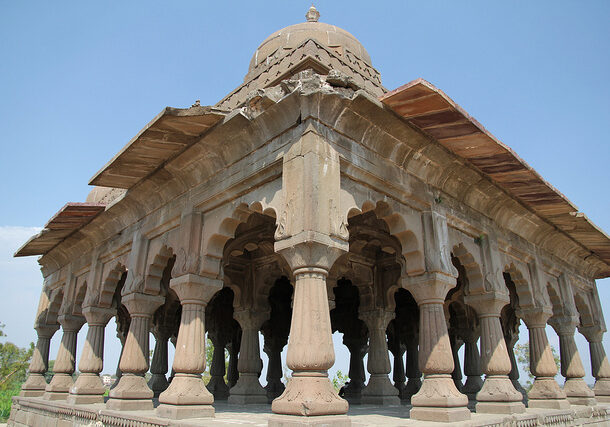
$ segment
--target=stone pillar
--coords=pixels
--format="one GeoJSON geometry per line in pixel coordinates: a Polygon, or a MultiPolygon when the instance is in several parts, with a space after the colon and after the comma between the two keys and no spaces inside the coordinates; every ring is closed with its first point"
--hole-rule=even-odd
{"type": "Polygon", "coordinates": [[[477,401],[476,408],[476,413],[497,413],[512,414],[525,412],[525,406],[522,401],[522,395],[514,387],[508,376],[511,370],[511,363],[504,338],[500,318],[502,308],[509,303],[509,295],[489,293],[481,295],[470,296],[464,301],[478,313],[481,330],[481,353],[480,360],[482,369],[486,376],[482,388],[476,396],[477,401]]]}
{"type": "Polygon", "coordinates": [[[242,331],[238,364],[239,378],[233,388],[231,388],[228,400],[229,404],[244,404],[267,403],[267,392],[261,385],[258,379],[259,374],[262,369],[262,362],[260,355],[259,337],[258,333],[263,322],[268,319],[270,313],[264,312],[256,312],[249,309],[234,311],[234,318],[241,324],[242,331]]]}
{"type": "Polygon", "coordinates": [[[359,313],[360,317],[367,325],[369,332],[369,348],[367,369],[370,374],[369,382],[362,391],[362,404],[387,405],[400,405],[399,391],[392,384],[389,379],[388,375],[391,369],[386,338],[386,329],[391,319],[395,316],[395,312],[389,312],[383,309],[375,309],[359,313]]]}
{"type": "Polygon", "coordinates": [[[88,332],[79,363],[79,368],[80,374],[70,391],[68,398],[68,403],[75,404],[79,404],[104,403],[104,394],[106,390],[99,375],[103,368],[104,338],[105,328],[108,322],[115,314],[116,310],[96,307],[85,307],[83,313],[88,325],[88,332]]]}
{"type": "Polygon", "coordinates": [[[148,382],[148,386],[153,392],[155,398],[158,398],[161,393],[166,390],[169,385],[166,375],[168,370],[168,343],[171,332],[167,327],[160,326],[155,329],[155,334],[156,341],[150,368],[150,371],[152,375],[148,382]]]}
{"type": "Polygon", "coordinates": [[[444,311],[443,304],[448,291],[456,285],[455,277],[439,273],[426,273],[420,276],[408,278],[404,286],[410,291],[418,304],[420,312],[419,349],[419,365],[424,374],[424,379],[420,391],[411,397],[412,408],[410,414],[411,419],[427,421],[456,422],[470,419],[470,412],[467,407],[468,403],[468,398],[457,390],[451,377],[454,367],[444,311]]]}
{"type": "Polygon", "coordinates": [[[268,403],[271,403],[273,399],[281,395],[285,389],[285,387],[281,380],[283,375],[281,359],[281,352],[287,341],[277,337],[271,336],[265,339],[264,350],[269,359],[266,378],[267,382],[265,389],[266,390],[268,403]]]}
{"type": "Polygon", "coordinates": [[[604,348],[602,343],[603,333],[599,328],[579,328],[580,332],[585,336],[589,343],[592,372],[592,376],[597,379],[593,388],[597,402],[604,404],[610,403],[610,365],[604,348]]]}
{"type": "Polygon", "coordinates": [[[576,327],[580,319],[576,316],[565,316],[560,318],[552,317],[549,322],[559,336],[560,346],[561,374],[566,378],[563,388],[569,402],[575,405],[581,405],[592,406],[596,405],[595,393],[587,385],[583,379],[585,372],[574,338],[576,327]]]}
{"type": "Polygon", "coordinates": [[[566,395],[554,378],[557,373],[557,367],[548,340],[545,329],[547,321],[551,313],[542,310],[536,311],[531,310],[523,313],[523,319],[528,327],[529,337],[530,371],[535,377],[534,383],[528,394],[529,408],[539,408],[568,409],[570,405],[566,398],[566,395]]]}
{"type": "Polygon", "coordinates": [[[272,402],[272,411],[277,414],[311,416],[345,414],[348,409],[348,403],[337,395],[328,377],[327,370],[334,364],[334,355],[326,281],[329,269],[342,251],[333,247],[330,239],[328,244],[310,241],[295,246],[288,241],[276,242],[276,252],[279,248],[293,270],[295,290],[293,300],[293,308],[287,353],[287,365],[293,372],[284,393],[272,402]],[[285,250],[281,249],[280,243],[285,244],[285,250]]]}
{"type": "Polygon", "coordinates": [[[479,350],[477,345],[478,335],[475,331],[469,330],[461,332],[465,347],[464,354],[464,373],[467,378],[461,390],[462,393],[467,395],[469,400],[469,406],[472,410],[476,404],[476,396],[483,386],[483,382],[481,378],[482,372],[481,367],[479,350]]]}
{"type": "Polygon", "coordinates": [[[77,335],[85,320],[82,316],[62,315],[58,319],[63,331],[63,335],[53,369],[54,373],[52,380],[47,386],[43,398],[46,400],[65,400],[68,396],[70,389],[73,384],[72,374],[74,373],[75,368],[77,335]]]}
{"type": "Polygon", "coordinates": [[[514,347],[518,340],[518,335],[510,333],[504,335],[504,337],[507,348],[508,353],[511,364],[511,370],[509,374],[509,378],[514,387],[522,396],[522,401],[526,406],[528,402],[527,397],[527,393],[521,384],[519,380],[520,375],[519,373],[519,369],[514,351],[514,347]]]}
{"type": "Polygon", "coordinates": [[[350,353],[350,361],[348,375],[350,379],[348,384],[345,385],[344,390],[344,398],[351,404],[362,404],[362,391],[364,387],[365,378],[364,363],[363,359],[368,350],[367,340],[366,336],[362,337],[362,336],[351,337],[344,334],[343,343],[348,349],[350,353]]]}
{"type": "Polygon", "coordinates": [[[404,360],[404,355],[406,348],[400,340],[399,329],[395,321],[390,323],[390,328],[388,330],[388,349],[392,354],[394,359],[393,370],[394,387],[398,390],[399,395],[399,399],[403,400],[406,384],[405,385],[406,380],[404,360]]]}
{"type": "Polygon", "coordinates": [[[239,373],[237,365],[238,363],[238,356],[240,348],[241,336],[241,331],[239,327],[236,327],[232,338],[231,342],[227,344],[227,348],[229,352],[229,363],[227,369],[227,384],[230,390],[237,382],[239,377],[239,373]]]}
{"type": "Polygon", "coordinates": [[[222,282],[193,274],[187,274],[170,280],[170,286],[177,294],[182,305],[182,313],[173,366],[176,373],[170,385],[159,397],[159,405],[156,410],[157,415],[163,417],[177,419],[206,417],[214,415],[213,397],[204,384],[201,375],[205,368],[205,307],[213,295],[222,288],[222,282]]]}
{"type": "Polygon", "coordinates": [[[47,384],[45,378],[45,374],[48,369],[49,351],[50,341],[55,332],[59,329],[59,325],[40,325],[35,327],[38,337],[37,344],[34,350],[30,364],[28,377],[21,388],[20,396],[27,397],[40,397],[44,395],[47,384]]]}
{"type": "Polygon", "coordinates": [[[404,392],[404,396],[402,399],[410,403],[412,396],[420,390],[421,386],[421,380],[422,374],[419,368],[419,358],[418,333],[414,331],[414,333],[407,336],[406,349],[406,371],[408,380],[404,392]]]}
{"type": "Polygon", "coordinates": [[[108,409],[117,410],[153,410],[153,393],[148,386],[144,376],[149,368],[149,338],[151,319],[154,312],[163,304],[164,298],[160,296],[155,296],[139,293],[131,293],[123,297],[121,302],[128,309],[131,319],[119,365],[122,375],[117,385],[109,392],[109,399],[106,405],[108,409]]]}
{"type": "Polygon", "coordinates": [[[227,400],[229,396],[229,388],[224,380],[225,372],[225,354],[224,354],[226,343],[218,334],[208,332],[208,336],[212,342],[214,349],[210,369],[210,380],[206,387],[214,397],[214,401],[223,400],[227,400]]]}
{"type": "Polygon", "coordinates": [[[460,393],[463,386],[462,381],[462,371],[460,362],[459,357],[459,348],[462,346],[458,337],[455,333],[453,334],[450,333],[449,337],[454,365],[454,369],[451,375],[455,385],[460,393]]]}

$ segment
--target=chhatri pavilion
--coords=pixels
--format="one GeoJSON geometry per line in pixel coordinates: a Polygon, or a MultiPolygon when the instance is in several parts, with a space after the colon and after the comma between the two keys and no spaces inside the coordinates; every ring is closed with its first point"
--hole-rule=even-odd
{"type": "Polygon", "coordinates": [[[118,426],[216,425],[260,422],[278,426],[375,424],[366,414],[395,414],[384,418],[391,425],[457,421],[465,425],[575,425],[610,422],[610,365],[601,341],[606,329],[595,280],[610,276],[610,238],[509,148],[501,143],[441,90],[421,78],[390,91],[384,87],[366,49],[351,33],[323,22],[312,5],[304,22],[272,33],[254,53],[243,83],[214,106],[166,107],[89,181],[94,187],[84,203],[67,203],[15,256],[38,255],[44,280],[35,323],[38,339],[28,378],[14,402],[9,426],[109,425],[118,426]],[[105,326],[114,317],[122,350],[115,384],[106,398],[102,380],[105,326]],[[338,395],[326,374],[335,363],[332,332],[340,332],[349,353],[349,381],[338,395]],[[528,328],[533,387],[527,392],[521,387],[514,351],[521,320],[528,328]],[[556,381],[557,370],[545,329],[549,324],[559,336],[562,381],[556,381]],[[208,385],[204,383],[206,332],[215,347],[208,385]],[[45,382],[51,339],[61,340],[50,382],[45,382]],[[577,330],[589,342],[589,354],[579,354],[574,337],[577,330]],[[88,331],[81,355],[76,353],[76,336],[86,322],[88,331]],[[594,388],[585,383],[584,357],[591,359],[594,388]],[[282,351],[291,374],[286,384],[282,381],[282,351]],[[149,364],[149,337],[152,332],[156,344],[149,364]],[[261,351],[266,354],[266,378],[259,378],[263,367],[261,351]],[[173,361],[168,360],[169,343],[176,347],[173,361]],[[225,370],[225,349],[230,359],[225,370]]]}

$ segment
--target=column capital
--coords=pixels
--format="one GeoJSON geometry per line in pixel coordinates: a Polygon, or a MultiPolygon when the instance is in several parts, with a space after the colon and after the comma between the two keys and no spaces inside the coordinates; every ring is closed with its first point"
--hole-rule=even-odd
{"type": "Polygon", "coordinates": [[[275,251],[281,254],[295,274],[311,272],[318,272],[326,275],[336,260],[342,255],[348,251],[349,246],[347,242],[337,238],[316,232],[311,231],[304,232],[287,239],[275,242],[275,251]]]}
{"type": "Polygon", "coordinates": [[[388,324],[395,316],[395,312],[388,311],[382,308],[377,308],[369,310],[359,312],[359,318],[363,320],[366,324],[369,329],[381,329],[385,330],[387,328],[388,324]]]}
{"type": "Polygon", "coordinates": [[[528,328],[528,329],[537,328],[545,328],[548,320],[552,316],[552,312],[550,308],[546,307],[541,308],[536,308],[532,309],[520,310],[517,313],[518,316],[522,318],[528,328]]]}
{"type": "Polygon", "coordinates": [[[455,277],[436,272],[430,272],[417,276],[408,276],[402,278],[402,287],[408,290],[413,296],[418,304],[437,303],[443,304],[448,291],[456,286],[457,282],[455,277]]]}
{"type": "Polygon", "coordinates": [[[61,326],[58,324],[53,324],[51,325],[45,324],[43,325],[36,325],[34,329],[37,331],[37,335],[39,339],[42,338],[46,338],[50,339],[55,333],[59,328],[61,326]]]}
{"type": "Polygon", "coordinates": [[[548,320],[548,324],[551,325],[556,332],[560,336],[574,336],[576,328],[579,323],[579,316],[574,316],[565,315],[561,316],[553,316],[548,320]]]}
{"type": "Polygon", "coordinates": [[[589,343],[596,342],[601,342],[605,331],[598,325],[592,325],[594,326],[582,327],[578,328],[580,333],[586,338],[589,343]]]}
{"type": "Polygon", "coordinates": [[[121,300],[122,304],[126,307],[131,317],[151,317],[158,307],[162,305],[164,301],[164,297],[151,295],[137,292],[133,292],[123,296],[121,300]]]}
{"type": "Polygon", "coordinates": [[[94,325],[105,326],[109,321],[112,317],[116,315],[116,310],[111,308],[107,308],[97,307],[89,306],[91,307],[85,307],[82,311],[88,325],[94,325]]]}
{"type": "Polygon", "coordinates": [[[255,311],[248,309],[243,310],[235,311],[233,316],[239,323],[242,329],[250,329],[259,330],[264,321],[269,320],[270,311],[255,311]]]}
{"type": "Polygon", "coordinates": [[[510,303],[510,298],[508,294],[496,292],[487,292],[489,293],[474,295],[470,295],[464,296],[464,302],[476,311],[479,316],[483,317],[496,316],[500,316],[503,307],[510,303]]]}
{"type": "Polygon", "coordinates": [[[85,318],[81,316],[69,315],[58,315],[58,321],[62,327],[65,332],[78,332],[85,322],[85,318]]]}
{"type": "Polygon", "coordinates": [[[179,298],[181,303],[207,304],[215,293],[219,291],[223,286],[223,282],[220,280],[194,274],[186,274],[170,280],[170,288],[175,291],[179,298]]]}

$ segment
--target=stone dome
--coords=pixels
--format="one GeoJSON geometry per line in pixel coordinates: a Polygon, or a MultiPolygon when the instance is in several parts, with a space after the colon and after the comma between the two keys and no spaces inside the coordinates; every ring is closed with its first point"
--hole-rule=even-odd
{"type": "Polygon", "coordinates": [[[307,22],[291,25],[273,33],[259,45],[251,60],[248,72],[252,72],[257,66],[266,61],[270,57],[277,57],[282,56],[283,50],[290,50],[296,48],[305,41],[309,39],[314,39],[319,43],[339,53],[342,57],[345,50],[349,51],[368,65],[372,67],[370,56],[361,43],[351,34],[343,29],[326,23],[318,22],[319,12],[312,6],[306,14],[307,22]]]}

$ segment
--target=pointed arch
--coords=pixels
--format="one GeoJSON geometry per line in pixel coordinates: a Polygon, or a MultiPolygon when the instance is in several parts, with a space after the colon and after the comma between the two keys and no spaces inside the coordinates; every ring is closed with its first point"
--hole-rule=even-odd
{"type": "Polygon", "coordinates": [[[389,203],[382,201],[375,202],[367,200],[362,203],[361,208],[355,207],[350,208],[347,212],[347,219],[370,211],[374,212],[377,218],[384,221],[387,225],[390,234],[398,240],[401,246],[401,253],[406,263],[404,269],[407,274],[412,276],[422,274],[425,270],[425,265],[423,252],[420,239],[416,235],[413,228],[408,225],[409,221],[405,216],[391,207],[389,203]]]}
{"type": "Polygon", "coordinates": [[[517,297],[519,309],[531,308],[535,307],[535,300],[533,296],[528,282],[522,272],[516,267],[514,263],[512,263],[505,266],[504,272],[505,274],[505,283],[509,291],[514,284],[514,291],[517,297]],[[511,285],[509,285],[508,280],[513,284],[511,285]]]}
{"type": "Polygon", "coordinates": [[[208,228],[203,241],[203,257],[202,274],[216,278],[221,278],[223,275],[223,269],[222,265],[225,246],[229,240],[235,237],[235,233],[239,225],[246,222],[252,213],[258,213],[272,218],[277,221],[277,214],[273,207],[264,205],[261,201],[256,201],[250,204],[244,202],[240,203],[234,208],[228,206],[224,209],[230,209],[229,214],[223,217],[214,224],[210,225],[204,222],[204,228],[208,228]],[[210,226],[212,229],[210,233],[210,226]]]}
{"type": "Polygon", "coordinates": [[[120,280],[123,275],[127,270],[125,266],[120,262],[116,261],[114,264],[103,277],[100,290],[98,303],[99,307],[108,308],[112,306],[114,295],[120,280]]]}
{"type": "Polygon", "coordinates": [[[460,266],[463,268],[465,276],[464,287],[464,294],[469,295],[482,294],[488,291],[485,286],[485,281],[480,266],[476,261],[474,257],[466,248],[461,242],[453,247],[452,252],[452,256],[456,258],[459,262],[459,266],[455,265],[460,271],[460,266]]]}

